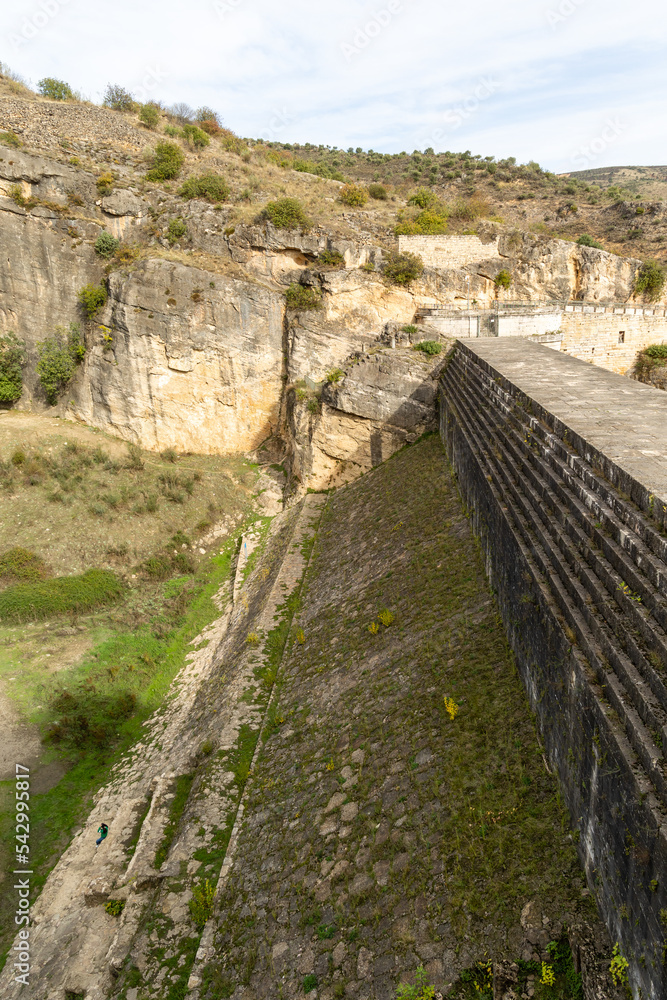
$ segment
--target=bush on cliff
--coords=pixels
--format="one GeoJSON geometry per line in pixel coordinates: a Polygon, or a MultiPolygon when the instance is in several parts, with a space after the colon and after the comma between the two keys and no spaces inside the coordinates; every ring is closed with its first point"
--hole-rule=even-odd
{"type": "Polygon", "coordinates": [[[225,179],[219,174],[210,173],[186,180],[179,190],[179,196],[188,199],[200,199],[215,203],[223,202],[228,200],[230,192],[229,186],[225,179]]]}
{"type": "Polygon", "coordinates": [[[421,256],[407,252],[400,253],[394,252],[388,254],[383,264],[383,273],[386,279],[391,283],[405,286],[409,284],[423,273],[424,265],[421,256]]]}
{"type": "Polygon", "coordinates": [[[507,269],[503,269],[495,276],[494,283],[497,289],[504,289],[506,290],[510,288],[512,281],[512,275],[507,269]]]}
{"type": "Polygon", "coordinates": [[[146,176],[149,181],[156,181],[169,180],[177,177],[183,165],[185,158],[183,151],[177,144],[167,141],[157,142],[152,166],[146,176]]]}
{"type": "Polygon", "coordinates": [[[665,271],[656,260],[647,260],[641,267],[636,276],[634,290],[634,295],[643,295],[650,301],[654,301],[659,298],[664,288],[666,277],[665,271]]]}
{"type": "Polygon", "coordinates": [[[257,221],[269,221],[277,228],[287,230],[296,229],[307,230],[311,224],[305,213],[301,204],[296,198],[283,198],[266,204],[259,215],[257,221]]]}
{"type": "Polygon", "coordinates": [[[582,234],[577,241],[577,245],[599,249],[604,249],[602,244],[596,240],[592,237],[586,234],[582,234]]]}
{"type": "Polygon", "coordinates": [[[77,297],[80,305],[87,319],[92,319],[95,314],[105,305],[108,295],[104,285],[94,285],[90,283],[81,288],[77,297]]]}
{"type": "Polygon", "coordinates": [[[322,307],[322,298],[320,293],[316,290],[293,282],[285,292],[286,303],[288,308],[296,310],[314,310],[322,307]]]}
{"type": "Polygon", "coordinates": [[[120,241],[107,231],[105,230],[100,233],[95,242],[94,249],[97,254],[107,259],[113,256],[120,245],[120,241]]]}
{"type": "Polygon", "coordinates": [[[50,405],[55,405],[59,397],[73,379],[77,365],[85,356],[85,347],[83,343],[79,324],[71,323],[68,329],[56,327],[54,334],[37,344],[38,358],[36,369],[41,384],[50,405]]]}
{"type": "Polygon", "coordinates": [[[16,402],[22,394],[22,382],[23,368],[26,362],[24,343],[11,332],[0,337],[0,404],[10,404],[16,402]]]}

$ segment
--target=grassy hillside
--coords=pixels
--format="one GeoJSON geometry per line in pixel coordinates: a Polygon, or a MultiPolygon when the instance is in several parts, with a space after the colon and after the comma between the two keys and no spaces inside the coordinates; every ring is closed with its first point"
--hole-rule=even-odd
{"type": "MultiPolygon", "coordinates": [[[[605,168],[558,176],[533,162],[518,164],[514,158],[501,159],[468,151],[435,153],[432,149],[392,154],[358,148],[344,150],[321,145],[268,142],[235,136],[210,109],[193,110],[181,104],[168,109],[157,103],[139,107],[121,87],[119,96],[106,104],[136,130],[137,150],[124,143],[112,151],[113,139],[92,149],[90,141],[55,141],[55,156],[96,176],[106,193],[127,187],[172,196],[156,212],[152,234],[177,242],[161,224],[173,212],[187,213],[190,198],[197,196],[199,177],[216,174],[217,188],[200,189],[198,195],[216,203],[228,228],[257,221],[268,201],[286,197],[298,198],[312,226],[322,226],[333,235],[350,238],[364,234],[387,246],[394,245],[397,225],[414,222],[427,192],[431,199],[426,231],[473,232],[481,221],[574,241],[586,234],[617,254],[667,261],[667,219],[661,201],[667,187],[664,167],[605,168]],[[153,149],[165,140],[179,147],[183,162],[171,176],[156,177],[153,149]],[[340,190],[345,182],[355,187],[347,200],[340,190]],[[415,195],[422,200],[417,208],[410,202],[415,195]]],[[[48,99],[33,93],[7,69],[0,77],[0,95],[42,104],[48,99]]],[[[3,134],[0,123],[0,141],[29,151],[31,145],[9,131],[3,134]]],[[[68,102],[89,113],[95,106],[71,96],[68,102]]],[[[86,206],[71,205],[72,216],[85,218],[86,206]]],[[[48,144],[49,155],[54,155],[54,142],[48,144]]],[[[35,140],[44,149],[45,139],[35,140]]]]}

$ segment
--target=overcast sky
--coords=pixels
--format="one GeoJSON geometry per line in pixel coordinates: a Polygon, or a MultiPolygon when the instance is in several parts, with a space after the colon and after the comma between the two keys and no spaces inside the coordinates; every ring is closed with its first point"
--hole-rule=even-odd
{"type": "Polygon", "coordinates": [[[0,60],[34,84],[45,75],[63,79],[89,99],[99,102],[108,82],[119,83],[141,98],[215,107],[231,129],[244,136],[397,152],[430,147],[536,161],[555,171],[624,164],[663,164],[667,92],[664,54],[667,31],[665,0],[469,0],[455,3],[432,0],[335,0],[187,0],[114,0],[110,5],[83,0],[11,0],[0,5],[0,60]]]}

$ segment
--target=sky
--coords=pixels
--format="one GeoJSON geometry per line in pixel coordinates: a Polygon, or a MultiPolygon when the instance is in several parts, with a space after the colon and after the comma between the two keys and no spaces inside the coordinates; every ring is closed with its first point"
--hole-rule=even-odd
{"type": "Polygon", "coordinates": [[[397,152],[429,148],[535,161],[556,172],[616,165],[667,164],[664,135],[667,104],[664,53],[667,36],[667,7],[662,0],[460,0],[336,0],[335,4],[307,0],[118,0],[106,5],[84,0],[13,0],[0,8],[0,61],[33,85],[46,76],[65,80],[86,98],[100,103],[108,82],[122,85],[138,99],[214,107],[232,130],[245,137],[397,152]]]}

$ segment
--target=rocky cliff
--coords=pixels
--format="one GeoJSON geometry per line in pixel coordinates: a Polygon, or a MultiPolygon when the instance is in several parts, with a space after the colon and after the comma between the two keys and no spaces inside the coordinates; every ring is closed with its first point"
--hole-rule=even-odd
{"type": "MultiPolygon", "coordinates": [[[[153,449],[223,453],[253,451],[270,437],[277,445],[272,454],[287,454],[299,482],[330,483],[373,465],[372,452],[383,457],[431,424],[413,407],[401,410],[401,392],[431,400],[432,365],[406,357],[391,359],[387,348],[376,366],[369,353],[382,347],[387,324],[409,325],[423,307],[494,299],[498,260],[450,270],[428,270],[408,287],[387,284],[380,273],[387,242],[374,242],[364,230],[351,240],[317,225],[307,232],[278,230],[269,224],[229,226],[230,210],[198,200],[184,201],[166,186],[148,185],[144,178],[147,132],[126,125],[101,139],[109,113],[87,108],[86,115],[103,115],[88,140],[57,140],[58,127],[75,134],[77,118],[69,108],[65,122],[42,122],[43,155],[10,148],[0,150],[0,331],[13,331],[26,342],[28,359],[20,408],[47,409],[47,403],[35,372],[39,343],[58,326],[83,321],[86,357],[54,411],[64,417],[81,420],[153,449]],[[77,297],[82,286],[103,283],[108,291],[108,302],[93,320],[84,323],[77,297]],[[321,295],[321,308],[310,311],[287,310],[284,293],[293,282],[311,286],[321,295]],[[121,253],[108,262],[94,252],[95,240],[104,229],[123,241],[121,253]],[[114,165],[114,188],[105,194],[91,159],[93,147],[114,165]],[[341,367],[348,373],[340,387],[328,382],[330,372],[341,367]],[[175,218],[184,223],[184,234],[175,238],[168,228],[175,218]],[[347,365],[354,356],[365,359],[350,376],[347,365]],[[323,251],[335,252],[338,265],[324,263],[323,251]],[[375,379],[378,372],[389,381],[381,391],[375,379]],[[301,382],[312,398],[298,399],[301,382]]],[[[513,232],[501,234],[497,245],[501,261],[513,274],[511,297],[528,299],[628,300],[638,262],[565,242],[513,232]]],[[[22,123],[14,102],[0,102],[0,123],[22,130],[30,143],[41,133],[22,123]]],[[[429,333],[420,329],[412,339],[423,339],[429,333]]]]}

